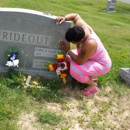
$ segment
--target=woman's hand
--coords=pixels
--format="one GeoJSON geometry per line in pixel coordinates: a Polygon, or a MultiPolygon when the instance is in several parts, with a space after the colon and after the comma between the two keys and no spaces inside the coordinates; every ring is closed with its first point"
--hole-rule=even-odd
{"type": "Polygon", "coordinates": [[[61,49],[65,51],[66,52],[68,52],[70,49],[70,44],[69,43],[67,44],[62,40],[59,41],[59,42],[61,49]]]}
{"type": "Polygon", "coordinates": [[[58,16],[56,19],[56,24],[60,24],[64,22],[65,20],[66,22],[66,17],[58,16]]]}

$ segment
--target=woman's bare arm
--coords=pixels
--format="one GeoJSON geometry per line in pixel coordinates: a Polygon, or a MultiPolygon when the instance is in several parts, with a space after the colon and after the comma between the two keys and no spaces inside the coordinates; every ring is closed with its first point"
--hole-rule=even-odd
{"type": "Polygon", "coordinates": [[[89,40],[91,41],[87,41],[86,44],[85,42],[82,48],[81,49],[80,53],[77,55],[76,55],[71,51],[70,51],[67,53],[71,56],[72,60],[76,62],[76,63],[81,65],[82,64],[86,62],[92,55],[96,50],[97,46],[96,42],[93,40],[89,40]]]}
{"type": "Polygon", "coordinates": [[[80,16],[79,14],[75,13],[72,13],[68,14],[64,16],[60,16],[56,18],[56,23],[59,24],[60,24],[67,20],[67,21],[70,20],[68,21],[73,21],[76,26],[82,26],[86,24],[87,24],[80,16]]]}

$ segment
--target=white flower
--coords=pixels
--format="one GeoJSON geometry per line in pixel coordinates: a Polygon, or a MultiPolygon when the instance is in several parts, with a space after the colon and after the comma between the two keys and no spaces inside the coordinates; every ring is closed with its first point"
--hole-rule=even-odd
{"type": "Polygon", "coordinates": [[[18,68],[19,60],[18,59],[11,61],[7,61],[6,65],[10,67],[16,67],[17,66],[18,68]]]}

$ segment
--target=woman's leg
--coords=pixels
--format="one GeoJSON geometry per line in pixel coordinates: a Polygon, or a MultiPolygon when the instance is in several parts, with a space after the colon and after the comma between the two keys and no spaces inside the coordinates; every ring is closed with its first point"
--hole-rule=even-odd
{"type": "Polygon", "coordinates": [[[91,79],[89,79],[89,81],[85,84],[89,85],[87,87],[88,90],[93,90],[96,86],[97,88],[97,83],[95,82],[91,79]]]}

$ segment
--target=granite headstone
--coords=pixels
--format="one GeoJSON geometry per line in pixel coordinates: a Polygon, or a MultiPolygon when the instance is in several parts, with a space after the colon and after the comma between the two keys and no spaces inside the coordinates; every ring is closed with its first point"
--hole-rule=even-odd
{"type": "Polygon", "coordinates": [[[20,61],[19,66],[17,69],[18,71],[21,70],[25,72],[26,74],[31,75],[41,75],[46,77],[47,78],[55,78],[57,73],[53,72],[49,72],[45,70],[45,68],[44,64],[48,61],[56,61],[56,57],[55,57],[54,53],[59,51],[60,49],[58,42],[61,39],[65,40],[64,38],[66,30],[71,27],[71,22],[66,21],[62,24],[58,25],[57,26],[55,20],[57,16],[42,12],[33,10],[16,8],[0,8],[0,73],[7,72],[8,67],[6,65],[5,67],[6,61],[6,59],[4,53],[6,49],[10,46],[16,46],[20,51],[20,61]]]}
{"type": "Polygon", "coordinates": [[[119,72],[119,75],[126,83],[127,84],[130,86],[130,68],[121,68],[119,72]]]}
{"type": "Polygon", "coordinates": [[[108,0],[107,2],[106,11],[109,12],[115,12],[116,2],[116,0],[108,0]]]}

